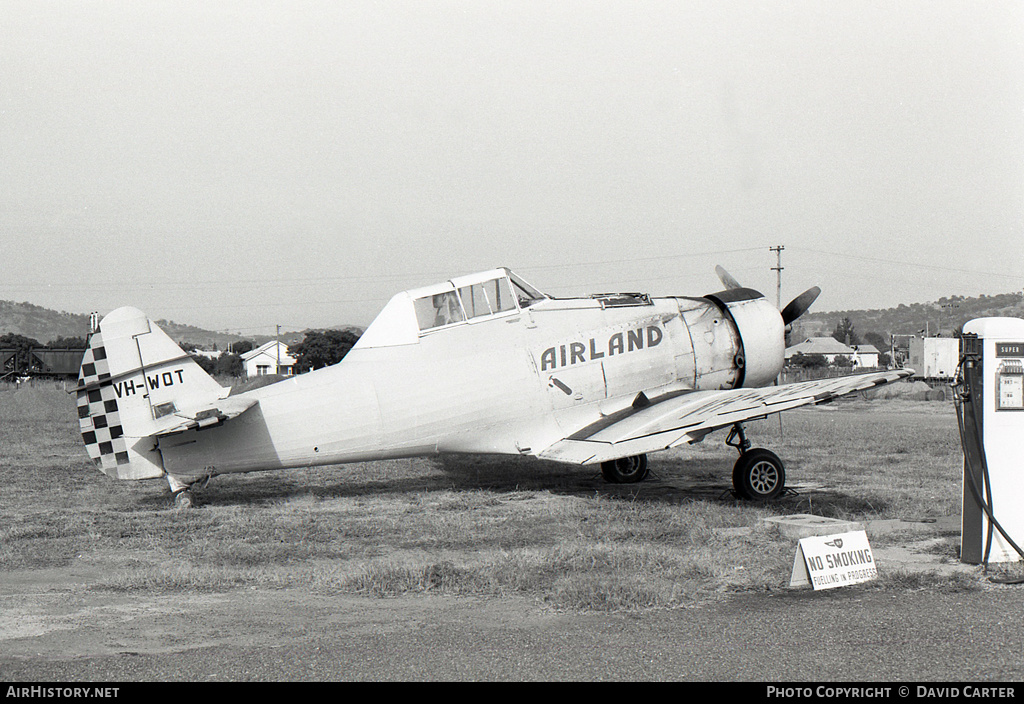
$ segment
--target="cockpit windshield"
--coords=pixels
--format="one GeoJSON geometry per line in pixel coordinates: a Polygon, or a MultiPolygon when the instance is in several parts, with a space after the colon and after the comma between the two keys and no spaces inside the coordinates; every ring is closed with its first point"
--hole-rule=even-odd
{"type": "Polygon", "coordinates": [[[426,330],[464,321],[466,318],[462,310],[459,299],[455,291],[447,291],[416,299],[414,305],[418,325],[420,330],[426,330]]]}
{"type": "Polygon", "coordinates": [[[519,312],[551,298],[502,266],[491,270],[452,278],[448,281],[405,291],[393,297],[361,337],[357,345],[360,349],[415,344],[425,335],[431,335],[438,331],[456,329],[492,320],[515,317],[519,312]]]}
{"type": "Polygon", "coordinates": [[[421,332],[496,315],[516,312],[548,297],[506,269],[499,269],[454,279],[446,284],[439,285],[431,292],[429,288],[412,300],[418,327],[421,332]]]}
{"type": "Polygon", "coordinates": [[[546,299],[546,295],[542,293],[510,271],[506,270],[516,295],[520,308],[525,308],[539,301],[546,299]]]}

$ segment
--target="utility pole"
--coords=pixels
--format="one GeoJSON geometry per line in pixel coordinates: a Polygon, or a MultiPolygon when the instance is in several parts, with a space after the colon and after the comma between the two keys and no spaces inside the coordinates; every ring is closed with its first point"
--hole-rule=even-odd
{"type": "MultiPolygon", "coordinates": [[[[781,252],[784,248],[783,244],[778,246],[768,248],[777,254],[777,266],[772,268],[777,274],[777,307],[781,312],[781,272],[783,268],[781,265],[781,252]]],[[[782,381],[782,374],[780,370],[779,376],[775,379],[775,385],[779,385],[782,381]]],[[[782,423],[781,414],[779,414],[779,429],[781,435],[782,429],[782,423]]]]}
{"type": "MultiPolygon", "coordinates": [[[[942,304],[942,308],[944,308],[947,312],[948,318],[947,323],[950,327],[951,331],[955,334],[955,330],[953,328],[953,311],[961,306],[957,303],[952,301],[946,304],[942,304]]],[[[941,332],[941,323],[940,325],[940,334],[941,332]]]]}
{"type": "Polygon", "coordinates": [[[777,306],[781,311],[781,272],[783,268],[781,265],[781,253],[784,249],[784,245],[778,245],[778,246],[768,248],[777,254],[777,266],[771,269],[777,272],[777,306]]]}

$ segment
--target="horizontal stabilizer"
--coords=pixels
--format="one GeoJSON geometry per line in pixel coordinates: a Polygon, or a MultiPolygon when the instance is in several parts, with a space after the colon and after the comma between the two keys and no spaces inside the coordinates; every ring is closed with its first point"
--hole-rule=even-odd
{"type": "Polygon", "coordinates": [[[248,398],[228,397],[196,409],[192,409],[187,414],[180,411],[167,419],[173,418],[176,422],[168,427],[164,427],[155,433],[158,438],[180,433],[195,429],[204,429],[215,426],[240,415],[259,402],[256,398],[248,398]]]}

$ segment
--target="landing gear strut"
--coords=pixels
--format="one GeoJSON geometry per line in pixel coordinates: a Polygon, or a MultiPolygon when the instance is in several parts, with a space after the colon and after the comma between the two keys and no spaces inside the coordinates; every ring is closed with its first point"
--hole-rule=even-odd
{"type": "Polygon", "coordinates": [[[749,500],[770,501],[782,495],[785,490],[785,473],[783,464],[776,454],[764,448],[751,448],[751,444],[746,437],[741,424],[735,423],[726,439],[726,444],[736,448],[740,454],[733,471],[733,482],[736,493],[741,497],[749,500]]]}
{"type": "Polygon", "coordinates": [[[602,473],[605,480],[611,483],[633,483],[641,481],[648,476],[648,460],[646,454],[626,457],[601,463],[602,473]]]}

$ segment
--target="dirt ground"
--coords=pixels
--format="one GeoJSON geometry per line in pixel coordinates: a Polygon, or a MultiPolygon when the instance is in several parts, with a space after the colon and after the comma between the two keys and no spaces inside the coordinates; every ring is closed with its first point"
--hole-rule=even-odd
{"type": "MultiPolygon", "coordinates": [[[[218,679],[244,680],[261,679],[673,679],[692,675],[726,677],[728,669],[711,642],[701,651],[703,660],[664,665],[678,656],[680,634],[709,619],[724,628],[742,612],[771,620],[779,618],[772,599],[830,612],[838,603],[853,609],[867,608],[878,599],[876,618],[892,619],[890,599],[907,597],[871,591],[861,586],[815,593],[807,589],[785,589],[776,594],[736,595],[690,608],[634,614],[561,613],[527,598],[465,598],[429,594],[386,599],[348,595],[313,594],[299,590],[240,589],[222,593],[120,593],[89,590],[104,572],[99,556],[59,569],[13,571],[0,578],[0,679],[11,681],[73,681],[82,677],[100,681],[218,679]],[[589,655],[571,665],[543,657],[546,650],[591,652],[593,643],[629,643],[635,638],[647,643],[648,661],[636,653],[609,659],[589,655]],[[310,669],[312,659],[323,667],[310,669]],[[440,651],[451,655],[438,661],[440,651]]],[[[869,536],[897,530],[909,536],[899,544],[874,549],[879,570],[956,572],[980,569],[949,560],[932,546],[954,526],[936,523],[877,522],[868,526],[869,536]]],[[[731,631],[720,647],[735,650],[748,638],[731,631]]],[[[756,622],[743,615],[744,628],[757,629],[756,622]]],[[[829,647],[843,649],[851,645],[843,640],[829,647]]],[[[933,591],[921,599],[942,598],[933,591]]]]}

